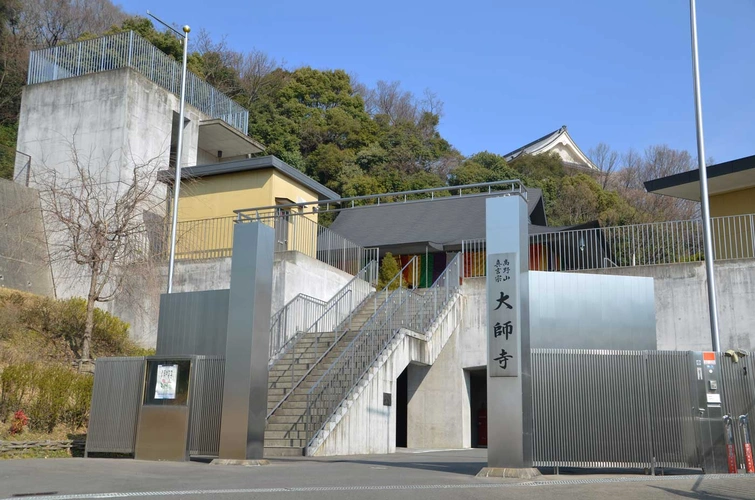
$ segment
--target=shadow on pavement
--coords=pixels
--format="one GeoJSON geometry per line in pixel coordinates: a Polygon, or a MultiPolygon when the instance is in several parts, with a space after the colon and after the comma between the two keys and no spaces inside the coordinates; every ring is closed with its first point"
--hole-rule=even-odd
{"type": "Polygon", "coordinates": [[[696,481],[690,491],[672,488],[656,485],[648,485],[649,487],[663,491],[684,498],[689,498],[703,500],[752,500],[755,495],[751,481],[728,481],[706,482],[704,476],[700,476],[696,481]]]}

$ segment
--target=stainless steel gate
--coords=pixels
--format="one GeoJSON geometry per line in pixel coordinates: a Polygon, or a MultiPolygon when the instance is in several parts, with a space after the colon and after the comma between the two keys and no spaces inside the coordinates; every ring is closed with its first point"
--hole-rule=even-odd
{"type": "Polygon", "coordinates": [[[534,462],[536,466],[571,467],[615,467],[646,468],[661,467],[698,468],[699,464],[695,435],[693,404],[691,398],[687,352],[655,351],[563,350],[537,349],[532,354],[533,399],[534,411],[534,462]]]}

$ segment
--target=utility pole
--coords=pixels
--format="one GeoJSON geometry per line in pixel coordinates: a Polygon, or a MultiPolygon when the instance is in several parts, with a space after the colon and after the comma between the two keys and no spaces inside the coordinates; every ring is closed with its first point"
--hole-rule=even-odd
{"type": "Polygon", "coordinates": [[[179,120],[176,159],[176,167],[173,195],[170,255],[169,259],[168,294],[172,293],[173,280],[175,263],[175,253],[177,230],[177,218],[181,179],[181,170],[182,150],[184,123],[185,97],[186,76],[187,70],[188,37],[190,30],[189,25],[184,25],[182,29],[183,33],[178,31],[148,11],[147,14],[178,35],[183,38],[183,56],[180,95],[179,120]]]}
{"type": "Polygon", "coordinates": [[[704,253],[707,281],[707,285],[712,346],[713,351],[720,352],[720,341],[717,308],[714,268],[714,259],[711,230],[710,212],[704,144],[699,68],[696,11],[696,0],[690,0],[690,12],[693,72],[697,141],[697,152],[699,169],[704,245],[704,253]]]}

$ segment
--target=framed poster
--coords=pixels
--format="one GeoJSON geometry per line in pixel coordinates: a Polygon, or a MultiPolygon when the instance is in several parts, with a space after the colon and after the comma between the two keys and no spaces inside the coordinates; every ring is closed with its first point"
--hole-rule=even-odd
{"type": "Polygon", "coordinates": [[[157,367],[157,371],[155,388],[154,399],[169,399],[171,400],[176,398],[176,392],[178,377],[178,364],[173,364],[165,365],[159,364],[157,367]]]}

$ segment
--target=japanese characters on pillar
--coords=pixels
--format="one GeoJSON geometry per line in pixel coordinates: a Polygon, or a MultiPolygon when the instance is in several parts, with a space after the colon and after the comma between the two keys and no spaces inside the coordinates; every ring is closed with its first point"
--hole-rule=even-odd
{"type": "Polygon", "coordinates": [[[488,354],[491,358],[488,363],[490,377],[517,377],[519,373],[520,344],[519,339],[520,332],[518,298],[518,283],[517,254],[513,253],[489,254],[487,267],[489,276],[488,309],[488,354]]]}

